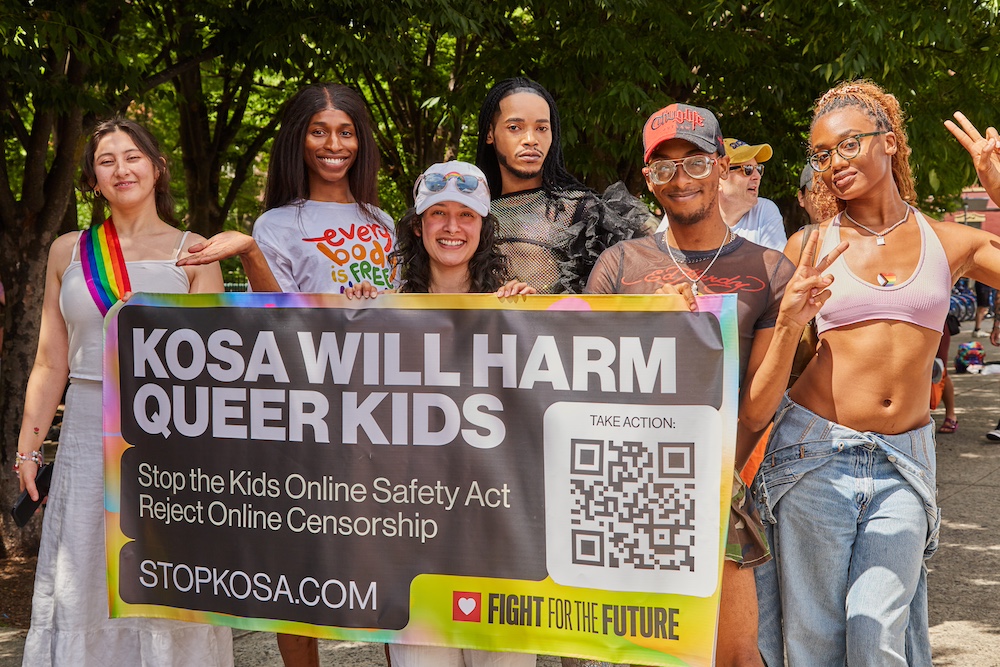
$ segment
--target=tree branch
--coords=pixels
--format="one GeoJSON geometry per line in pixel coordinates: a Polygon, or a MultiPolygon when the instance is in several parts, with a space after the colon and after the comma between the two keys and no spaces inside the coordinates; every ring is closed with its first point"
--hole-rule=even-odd
{"type": "Polygon", "coordinates": [[[229,212],[257,156],[262,149],[267,140],[275,134],[276,128],[280,120],[280,114],[274,114],[270,121],[257,135],[240,157],[234,170],[234,175],[221,208],[221,215],[223,220],[228,217],[229,212]]]}
{"type": "Polygon", "coordinates": [[[26,211],[36,215],[43,207],[45,198],[43,186],[45,179],[49,140],[54,125],[55,115],[52,110],[36,111],[33,119],[31,133],[26,146],[25,164],[22,187],[21,199],[22,205],[26,211]]]}
{"type": "Polygon", "coordinates": [[[202,51],[168,66],[159,72],[143,80],[140,86],[137,90],[129,92],[118,97],[115,106],[127,105],[134,99],[167,82],[192,68],[198,67],[202,63],[221,55],[221,51],[215,45],[210,45],[202,51]]]}
{"type": "Polygon", "coordinates": [[[7,113],[10,120],[10,124],[14,131],[16,137],[22,147],[27,148],[29,140],[29,131],[25,128],[24,123],[13,104],[6,86],[0,86],[0,105],[7,113]]]}
{"type": "Polygon", "coordinates": [[[11,223],[15,220],[17,209],[16,201],[10,188],[9,174],[6,153],[1,161],[0,159],[0,230],[7,224],[11,223]]]}
{"type": "Polygon", "coordinates": [[[247,63],[237,78],[236,83],[231,86],[229,90],[238,92],[235,96],[230,91],[228,101],[224,107],[220,104],[216,114],[216,147],[220,150],[231,145],[243,125],[243,121],[250,96],[253,90],[253,74],[259,67],[255,64],[247,63]]]}
{"type": "MultiPolygon", "coordinates": [[[[55,157],[44,182],[45,208],[53,207],[58,210],[60,217],[74,196],[73,181],[76,171],[78,158],[76,150],[83,131],[83,108],[77,105],[72,107],[70,112],[58,118],[55,128],[55,157]]],[[[67,77],[70,87],[77,89],[83,86],[88,66],[71,51],[67,71],[67,77]]]]}

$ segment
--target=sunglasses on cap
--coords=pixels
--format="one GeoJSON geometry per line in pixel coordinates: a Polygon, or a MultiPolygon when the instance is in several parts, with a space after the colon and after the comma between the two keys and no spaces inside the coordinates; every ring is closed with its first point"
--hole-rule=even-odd
{"type": "Polygon", "coordinates": [[[443,191],[449,180],[454,180],[457,189],[460,192],[468,194],[476,191],[482,180],[473,175],[460,174],[456,172],[446,174],[436,173],[423,173],[415,184],[413,192],[415,199],[422,183],[427,191],[434,193],[443,191]]]}
{"type": "Polygon", "coordinates": [[[759,174],[763,175],[765,165],[761,164],[756,165],[745,164],[741,165],[729,166],[730,171],[742,170],[743,174],[749,178],[755,169],[759,174]]]}

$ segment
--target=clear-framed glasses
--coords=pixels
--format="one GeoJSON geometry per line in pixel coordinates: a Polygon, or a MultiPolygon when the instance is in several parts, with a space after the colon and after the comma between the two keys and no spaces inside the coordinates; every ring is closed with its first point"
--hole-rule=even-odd
{"type": "MultiPolygon", "coordinates": [[[[887,131],[877,131],[849,136],[838,143],[834,150],[845,160],[850,160],[856,158],[861,152],[862,145],[860,140],[866,137],[887,134],[887,131]]],[[[830,168],[832,164],[832,150],[822,150],[811,153],[808,158],[808,162],[815,172],[824,172],[830,168]]]]}
{"type": "Polygon", "coordinates": [[[662,185],[668,183],[674,176],[679,166],[683,168],[686,174],[693,179],[703,179],[709,176],[717,160],[705,155],[696,155],[678,159],[659,159],[648,164],[647,168],[650,179],[655,185],[662,185]]]}
{"type": "Polygon", "coordinates": [[[744,164],[740,165],[730,166],[728,170],[733,171],[742,170],[743,174],[748,177],[756,170],[758,174],[763,174],[765,165],[761,164],[756,165],[744,164]]]}
{"type": "Polygon", "coordinates": [[[422,184],[428,192],[436,193],[444,190],[449,180],[454,180],[458,191],[467,194],[476,191],[482,180],[473,175],[452,172],[447,174],[437,173],[425,173],[420,176],[414,186],[414,197],[415,199],[422,184]]]}

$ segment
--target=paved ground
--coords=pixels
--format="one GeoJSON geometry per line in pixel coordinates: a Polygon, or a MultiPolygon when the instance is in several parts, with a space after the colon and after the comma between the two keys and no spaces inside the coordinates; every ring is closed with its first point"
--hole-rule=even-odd
{"type": "MultiPolygon", "coordinates": [[[[930,561],[929,590],[931,637],[935,655],[934,664],[940,667],[981,667],[1000,666],[1000,470],[1000,443],[990,443],[983,435],[995,426],[1000,415],[1000,376],[959,375],[954,377],[957,397],[959,428],[956,434],[938,436],[938,474],[939,500],[944,516],[939,553],[930,561]]],[[[236,667],[281,667],[281,662],[273,635],[236,631],[235,635],[236,667]]],[[[322,665],[378,667],[385,664],[381,647],[367,644],[325,641],[321,645],[322,665]]],[[[14,667],[20,663],[24,631],[0,629],[0,667],[14,667]]],[[[953,338],[953,345],[970,340],[968,322],[962,333],[953,338]]],[[[993,348],[984,342],[988,359],[1000,360],[1000,348],[993,348]]],[[[540,658],[539,665],[557,667],[558,661],[551,658],[540,658]]],[[[943,410],[939,408],[933,415],[938,423],[943,419],[943,410]]]]}

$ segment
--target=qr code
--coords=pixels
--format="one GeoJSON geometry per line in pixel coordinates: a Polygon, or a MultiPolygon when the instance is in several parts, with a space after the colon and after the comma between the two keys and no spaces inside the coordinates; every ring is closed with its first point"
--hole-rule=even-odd
{"type": "Polygon", "coordinates": [[[722,432],[719,412],[710,406],[651,406],[557,403],[546,412],[544,428],[547,568],[551,577],[559,584],[619,590],[673,593],[706,596],[716,589],[721,538],[721,499],[722,432]]]}
{"type": "Polygon", "coordinates": [[[694,475],[695,457],[694,443],[660,442],[647,443],[639,440],[600,440],[571,438],[570,478],[572,503],[571,516],[571,534],[574,564],[617,568],[627,564],[637,569],[693,571],[696,511],[694,475]]]}

